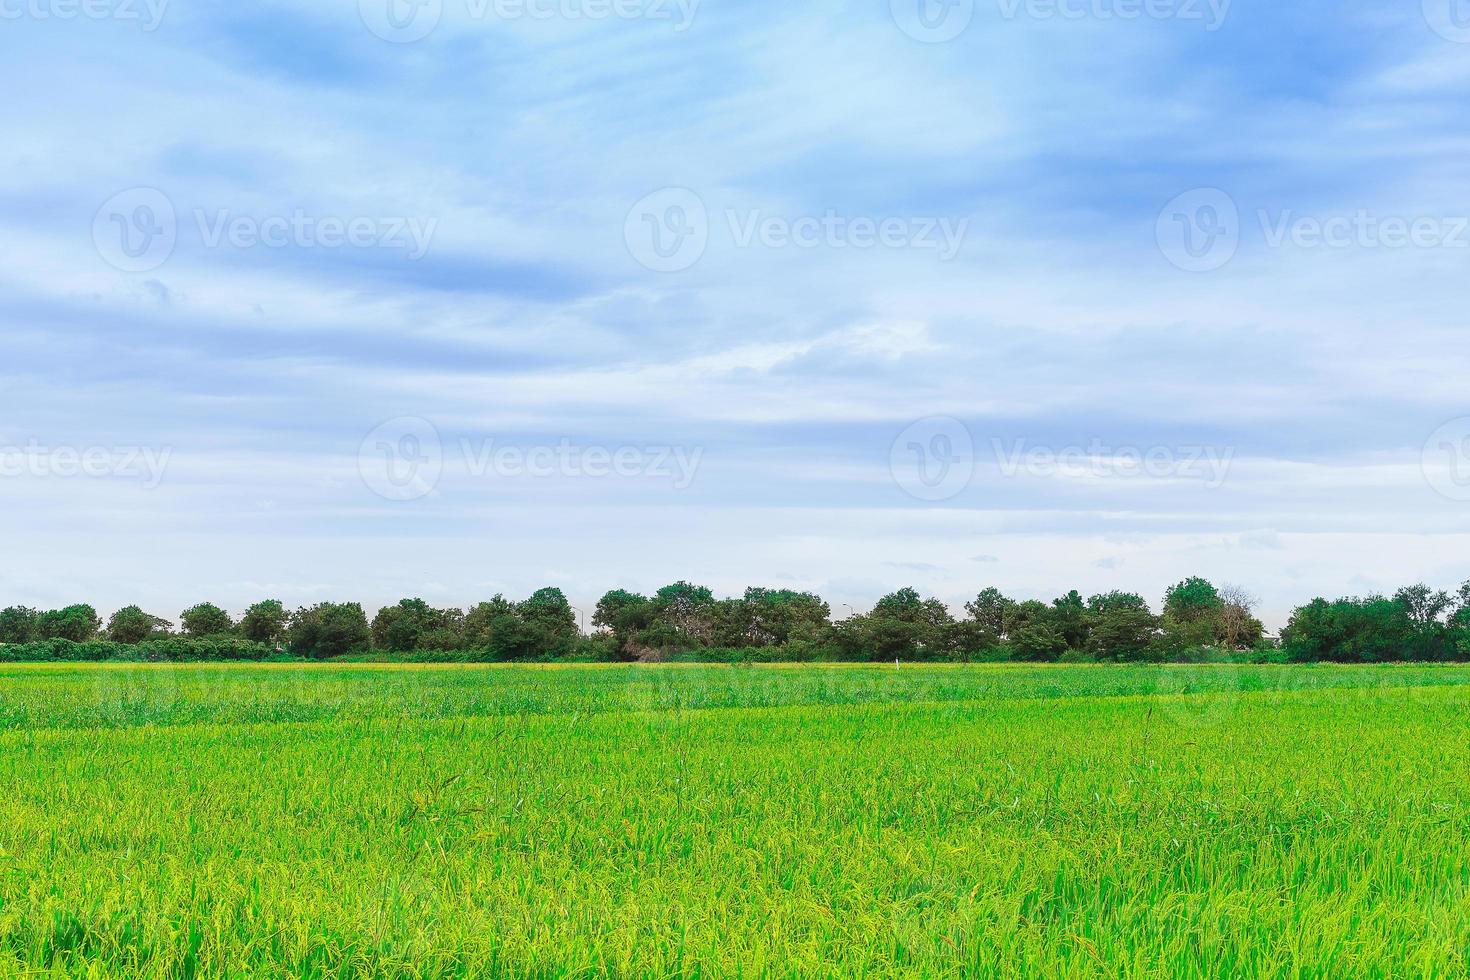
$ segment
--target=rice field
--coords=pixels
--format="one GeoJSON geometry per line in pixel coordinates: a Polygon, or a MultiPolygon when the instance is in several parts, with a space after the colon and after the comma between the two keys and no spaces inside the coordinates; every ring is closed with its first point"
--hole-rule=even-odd
{"type": "Polygon", "coordinates": [[[847,976],[1239,977],[1466,976],[1470,966],[1470,667],[904,666],[795,667],[7,666],[0,682],[0,975],[152,977],[847,976]]]}

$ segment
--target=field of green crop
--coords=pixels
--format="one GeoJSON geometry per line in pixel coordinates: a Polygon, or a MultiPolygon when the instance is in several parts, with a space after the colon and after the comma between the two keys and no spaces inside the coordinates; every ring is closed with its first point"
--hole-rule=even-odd
{"type": "Polygon", "coordinates": [[[0,668],[0,974],[192,976],[520,976],[945,975],[1087,977],[1466,976],[1470,964],[1470,667],[675,667],[113,666],[0,668]]]}

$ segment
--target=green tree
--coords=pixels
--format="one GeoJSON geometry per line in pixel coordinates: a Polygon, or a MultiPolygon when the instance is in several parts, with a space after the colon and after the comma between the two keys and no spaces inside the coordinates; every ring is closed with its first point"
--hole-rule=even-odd
{"type": "Polygon", "coordinates": [[[713,605],[710,615],[712,627],[711,642],[714,646],[763,648],[783,646],[795,638],[811,641],[821,635],[830,624],[830,606],[814,594],[790,590],[749,587],[740,599],[721,600],[713,605]]]}
{"type": "Polygon", "coordinates": [[[1453,606],[1446,625],[1446,655],[1451,659],[1462,661],[1470,659],[1470,582],[1463,583],[1455,596],[1453,606]]]}
{"type": "Polygon", "coordinates": [[[137,605],[121,608],[110,617],[107,628],[108,638],[114,643],[134,645],[160,633],[166,634],[172,626],[168,621],[146,613],[137,605]]]}
{"type": "Polygon", "coordinates": [[[754,621],[754,608],[742,599],[723,599],[715,602],[710,610],[711,628],[710,643],[712,647],[731,648],[766,646],[765,642],[757,639],[754,621]]]}
{"type": "Polygon", "coordinates": [[[1376,595],[1362,599],[1346,598],[1330,601],[1320,597],[1294,611],[1282,636],[1282,645],[1289,659],[1299,662],[1329,661],[1371,663],[1410,659],[1418,649],[1416,625],[1407,607],[1399,601],[1376,595]]]}
{"type": "Polygon", "coordinates": [[[1037,623],[1049,623],[1051,610],[1047,604],[1038,600],[1024,600],[1012,606],[1008,613],[1005,636],[1008,642],[1020,630],[1037,623]]]}
{"type": "Polygon", "coordinates": [[[512,629],[517,618],[515,605],[502,595],[497,594],[491,600],[479,603],[466,614],[462,628],[465,646],[469,649],[483,651],[495,651],[496,637],[503,637],[512,629]]]}
{"type": "Polygon", "coordinates": [[[1413,635],[1411,646],[1404,655],[1408,660],[1447,660],[1453,655],[1455,644],[1451,631],[1442,618],[1454,608],[1454,601],[1445,591],[1436,591],[1421,583],[1401,589],[1395,593],[1394,601],[1403,608],[1411,624],[1413,635]]]}
{"type": "Polygon", "coordinates": [[[561,589],[549,587],[541,589],[517,605],[516,611],[528,635],[526,641],[532,648],[531,657],[560,657],[570,652],[580,634],[575,612],[561,589]]]}
{"type": "Polygon", "coordinates": [[[43,612],[38,619],[38,638],[43,639],[62,639],[80,643],[88,641],[96,637],[102,626],[102,622],[95,609],[87,604],[76,604],[62,609],[43,612]]]}
{"type": "Polygon", "coordinates": [[[1115,591],[1090,597],[1086,606],[1089,619],[1088,650],[1099,660],[1131,661],[1148,659],[1158,631],[1159,621],[1151,612],[1146,601],[1136,594],[1115,591]]]}
{"type": "Polygon", "coordinates": [[[1036,619],[1014,630],[1009,638],[1009,642],[1017,658],[1023,660],[1049,662],[1057,660],[1068,648],[1067,642],[1060,631],[1053,624],[1042,619],[1036,619]]]}
{"type": "Polygon", "coordinates": [[[880,599],[869,614],[851,617],[834,627],[833,638],[850,658],[872,660],[906,659],[913,660],[935,660],[955,657],[961,652],[955,649],[958,632],[946,606],[936,598],[924,599],[914,588],[903,588],[880,599]]]}
{"type": "Polygon", "coordinates": [[[648,626],[652,619],[653,612],[650,601],[646,596],[620,589],[608,591],[599,601],[594,612],[593,623],[595,628],[616,634],[632,632],[648,626]]]}
{"type": "Polygon", "coordinates": [[[715,599],[710,589],[681,581],[658,590],[652,601],[653,622],[642,638],[651,639],[662,648],[695,649],[708,645],[713,631],[713,610],[715,599]]]}
{"type": "Polygon", "coordinates": [[[398,652],[406,652],[423,649],[422,640],[426,634],[435,634],[434,643],[441,645],[446,642],[445,633],[462,639],[464,615],[459,609],[437,609],[421,599],[403,599],[398,604],[381,609],[373,620],[371,631],[373,646],[377,649],[398,652]]]}
{"type": "Polygon", "coordinates": [[[232,635],[234,631],[234,624],[229,614],[219,607],[211,603],[201,603],[181,612],[180,621],[183,633],[192,638],[214,637],[232,635]]]}
{"type": "Polygon", "coordinates": [[[282,602],[278,600],[264,600],[249,607],[239,623],[238,630],[243,637],[252,642],[266,644],[278,644],[284,640],[288,623],[288,614],[282,602]]]}
{"type": "Polygon", "coordinates": [[[647,596],[616,588],[606,593],[597,604],[592,621],[595,629],[615,638],[619,659],[630,659],[636,654],[639,637],[653,623],[654,605],[647,596]]]}
{"type": "Polygon", "coordinates": [[[1219,611],[1222,603],[1219,593],[1215,586],[1203,578],[1191,577],[1169,589],[1165,594],[1164,616],[1181,623],[1194,623],[1207,620],[1213,622],[1219,611]]]}
{"type": "Polygon", "coordinates": [[[1086,650],[1090,624],[1087,607],[1081,596],[1075,589],[1065,595],[1054,600],[1046,620],[1051,629],[1061,636],[1068,649],[1075,650],[1086,650]]]}
{"type": "Polygon", "coordinates": [[[359,603],[324,603],[298,609],[292,616],[288,632],[288,642],[293,653],[313,659],[325,659],[363,651],[369,648],[371,634],[365,613],[359,603]]]}
{"type": "Polygon", "coordinates": [[[20,644],[32,642],[39,637],[39,621],[40,615],[36,610],[22,606],[13,606],[0,611],[0,644],[20,644]]]}
{"type": "Polygon", "coordinates": [[[988,587],[978,594],[976,599],[966,604],[966,608],[974,620],[982,626],[990,634],[1003,639],[1007,634],[1010,619],[1016,607],[1015,601],[1003,595],[998,588],[988,587]]]}

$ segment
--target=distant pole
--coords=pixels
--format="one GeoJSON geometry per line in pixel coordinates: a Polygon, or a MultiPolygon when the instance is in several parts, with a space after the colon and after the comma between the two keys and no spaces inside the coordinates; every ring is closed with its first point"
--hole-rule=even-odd
{"type": "Polygon", "coordinates": [[[586,636],[586,613],[579,607],[569,606],[579,613],[581,624],[581,634],[586,636]]]}

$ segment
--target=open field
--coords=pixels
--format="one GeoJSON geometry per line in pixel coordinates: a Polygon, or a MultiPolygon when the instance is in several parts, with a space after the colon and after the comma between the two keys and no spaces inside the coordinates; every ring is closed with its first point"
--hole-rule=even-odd
{"type": "Polygon", "coordinates": [[[0,973],[307,976],[906,974],[1089,976],[1463,976],[1470,963],[1470,667],[636,667],[120,666],[0,668],[0,973]]]}

